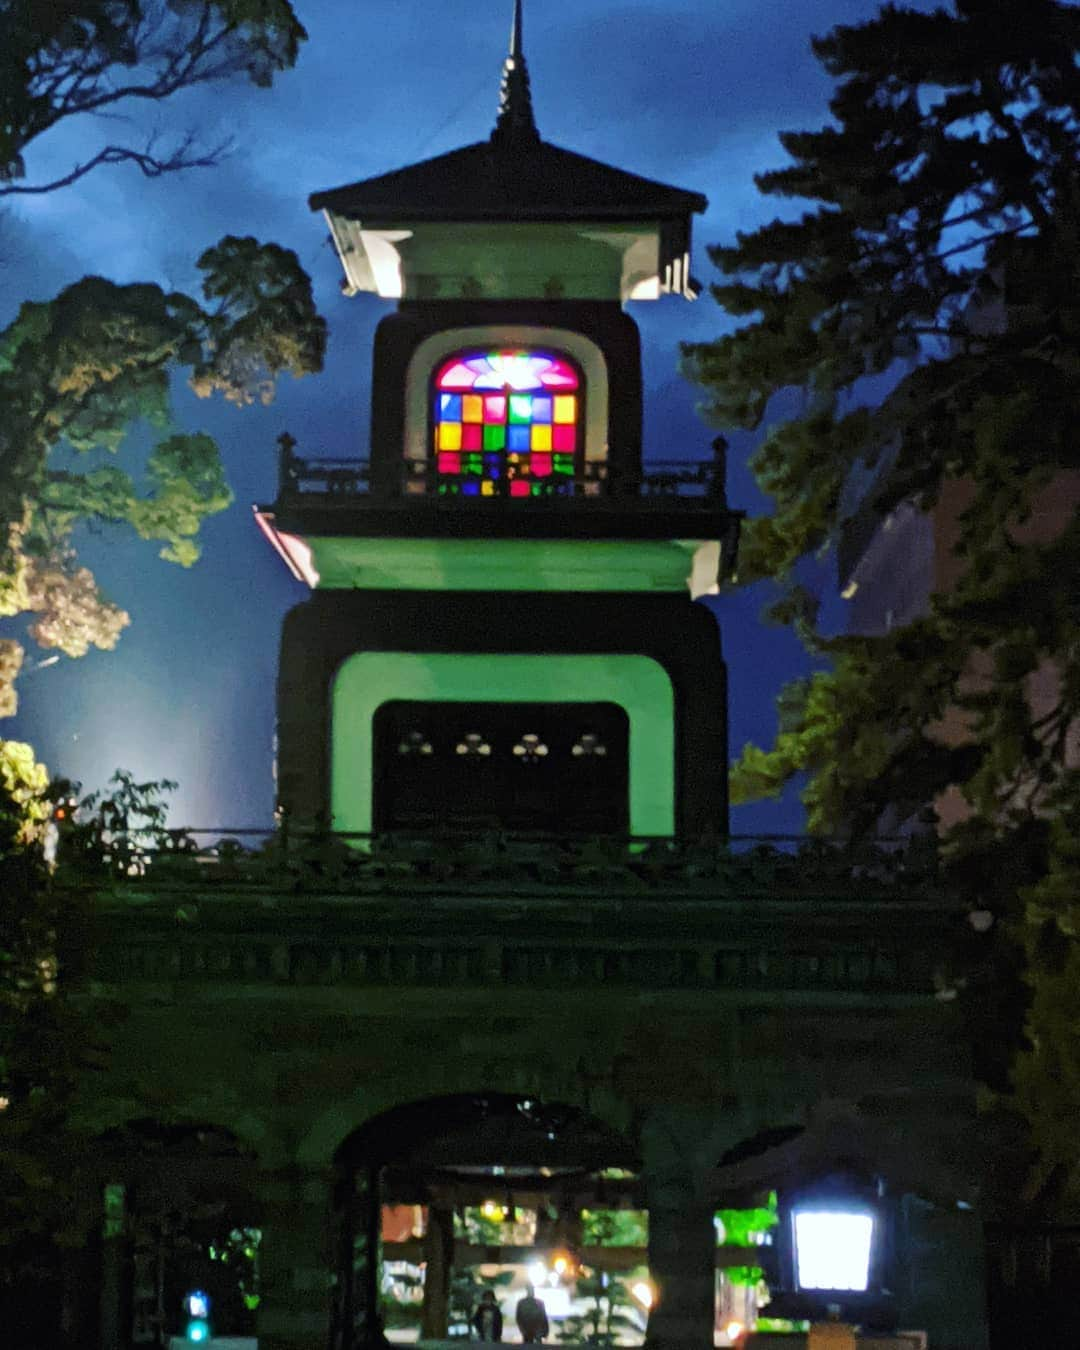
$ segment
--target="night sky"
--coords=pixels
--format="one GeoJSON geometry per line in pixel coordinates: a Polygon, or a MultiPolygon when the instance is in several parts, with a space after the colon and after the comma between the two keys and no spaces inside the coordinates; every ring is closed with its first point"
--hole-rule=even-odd
{"type": "MultiPolygon", "coordinates": [[[[296,68],[263,91],[241,82],[132,110],[130,129],[109,121],[59,128],[30,147],[29,182],[57,177],[107,139],[142,143],[148,130],[159,129],[164,143],[195,127],[207,145],[232,137],[233,149],[221,165],[148,182],[133,168],[100,169],[74,187],[44,197],[12,197],[0,219],[0,323],[9,322],[23,299],[46,299],[85,273],[191,290],[196,256],[226,233],[255,236],[294,248],[310,273],[331,333],[326,371],[298,382],[285,378],[274,405],[240,410],[177,390],[177,416],[185,430],[211,432],[221,445],[236,503],[204,527],[204,557],[189,571],[156,560],[156,549],[117,530],[79,536],[80,550],[108,594],[133,615],[116,651],[26,671],[46,654],[29,645],[17,715],[0,734],[32,741],[49,768],[97,787],[117,766],[143,777],[178,779],[171,815],[175,825],[264,826],[271,820],[275,669],[281,616],[306,595],[258,535],[250,504],[273,499],[276,480],[275,437],[286,428],[298,438],[300,455],[367,456],[371,339],[388,302],[339,294],[340,270],[321,217],[306,208],[308,193],[381,173],[483,139],[493,127],[511,1],[298,0],[296,8],[309,33],[296,68]]],[[[799,206],[758,197],[752,174],[784,163],[776,132],[821,126],[832,84],[810,53],[810,36],[875,14],[873,0],[580,0],[555,7],[526,0],[525,38],[538,124],[544,139],[629,170],[708,195],[710,211],[695,220],[694,274],[706,283],[714,276],[704,247],[799,206]]],[[[707,295],[693,305],[674,299],[630,307],[643,332],[647,458],[705,458],[712,434],[694,412],[700,394],[678,377],[678,341],[705,340],[726,330],[728,320],[707,295]]],[[[726,596],[716,603],[731,672],[731,747],[772,735],[775,690],[806,664],[793,636],[758,623],[759,591],[726,596]]],[[[801,812],[792,802],[740,808],[732,828],[745,832],[799,829],[801,812]]],[[[765,507],[744,465],[751,439],[734,437],[729,475],[731,502],[754,511],[765,507]]],[[[147,440],[135,432],[127,463],[135,463],[147,440]]]]}

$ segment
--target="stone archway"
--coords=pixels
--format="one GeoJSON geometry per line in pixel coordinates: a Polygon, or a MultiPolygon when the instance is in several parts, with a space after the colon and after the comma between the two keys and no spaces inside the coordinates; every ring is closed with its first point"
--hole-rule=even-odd
{"type": "MultiPolygon", "coordinates": [[[[608,1205],[631,1212],[644,1208],[639,1158],[633,1143],[604,1123],[575,1106],[504,1093],[460,1093],[399,1105],[371,1119],[345,1139],[337,1151],[335,1200],[338,1234],[338,1294],[332,1343],[336,1350],[386,1343],[379,1298],[388,1208],[410,1206],[421,1216],[415,1237],[395,1244],[395,1254],[410,1256],[423,1272],[421,1339],[429,1343],[446,1339],[454,1312],[467,1335],[468,1311],[454,1305],[471,1260],[501,1272],[495,1277],[524,1286],[526,1268],[552,1260],[558,1282],[587,1271],[606,1290],[609,1274],[585,1263],[626,1262],[629,1252],[607,1258],[586,1245],[582,1217],[608,1205]],[[469,1214],[498,1210],[484,1244],[469,1230],[469,1214]]],[[[615,1305],[615,1284],[605,1299],[609,1321],[615,1305]]],[[[635,1253],[644,1261],[644,1240],[635,1253]]],[[[517,1337],[509,1323],[507,1339],[517,1337]]]]}

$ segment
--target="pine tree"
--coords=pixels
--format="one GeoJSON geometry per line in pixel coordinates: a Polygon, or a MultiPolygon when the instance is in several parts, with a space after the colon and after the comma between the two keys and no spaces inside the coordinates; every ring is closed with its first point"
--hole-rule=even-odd
{"type": "MultiPolygon", "coordinates": [[[[1052,538],[1029,529],[1033,509],[1049,495],[1080,487],[1080,9],[1059,0],[957,0],[928,14],[889,4],[869,23],[836,29],[813,47],[836,83],[829,126],[780,137],[791,163],[756,179],[763,193],[811,203],[798,219],[774,222],[711,252],[723,276],[713,295],[742,325],[720,341],[685,348],[688,370],[709,392],[709,414],[721,427],[768,428],[752,465],[775,510],[747,527],[741,579],[776,578],[785,589],[774,616],[794,623],[828,667],[784,692],[775,745],[746,748],[733,771],[736,801],[776,792],[804,772],[809,825],[815,831],[873,832],[888,809],[902,821],[949,793],[965,818],[946,838],[955,878],[975,907],[998,916],[999,948],[973,986],[973,1009],[1004,1001],[1017,1019],[1023,1002],[1005,979],[1025,947],[1035,991],[1028,1022],[1029,1053],[1016,1071],[1032,1118],[1075,1119],[1080,1108],[1076,1077],[1051,1071],[1071,1054],[1080,998],[1065,975],[1076,955],[1063,878],[1076,872],[1067,845],[1080,828],[1080,519],[1075,511],[1052,538]],[[837,548],[854,482],[870,482],[867,501],[881,519],[905,502],[928,512],[946,490],[962,495],[955,584],[932,597],[920,618],[880,636],[821,636],[815,599],[797,585],[796,565],[805,555],[837,548]],[[799,390],[792,416],[776,417],[775,394],[799,390]],[[1036,678],[1050,697],[1030,697],[1036,678]]],[[[1064,1131],[1036,1130],[1045,1163],[1075,1167],[1064,1131]]],[[[997,1047],[1016,1046],[1020,1030],[997,1010],[997,1047]]]]}

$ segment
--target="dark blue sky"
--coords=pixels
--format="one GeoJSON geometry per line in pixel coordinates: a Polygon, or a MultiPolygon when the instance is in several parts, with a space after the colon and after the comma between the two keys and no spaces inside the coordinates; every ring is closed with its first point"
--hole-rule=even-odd
{"type": "MultiPolygon", "coordinates": [[[[322,376],[283,384],[272,407],[238,410],[177,391],[177,417],[186,430],[206,430],[219,439],[237,501],[205,529],[203,559],[189,572],[157,561],[155,547],[107,533],[79,542],[106,592],[133,615],[117,650],[28,672],[20,681],[20,713],[0,734],[31,740],[50,768],[96,786],[118,765],[144,778],[178,778],[173,823],[260,825],[271,815],[274,682],[281,616],[305,595],[256,533],[249,507],[275,495],[275,437],[286,428],[299,438],[301,454],[366,455],[371,337],[387,305],[371,297],[344,298],[322,218],[307,211],[307,193],[383,172],[482,138],[492,129],[511,1],[297,0],[309,37],[296,68],[267,91],[244,85],[189,92],[158,108],[133,110],[129,138],[139,142],[153,126],[168,140],[196,126],[207,144],[231,137],[235,148],[220,166],[150,182],[131,169],[101,170],[71,189],[38,198],[15,198],[0,222],[0,322],[8,322],[22,299],[45,299],[87,272],[190,289],[197,255],[224,234],[253,234],[294,248],[311,274],[330,329],[329,358],[322,376]]],[[[556,7],[526,0],[525,32],[538,124],[545,139],[638,173],[707,194],[710,211],[696,222],[694,273],[712,279],[704,247],[799,206],[760,198],[752,174],[784,162],[776,132],[821,125],[831,84],[810,53],[809,36],[874,15],[872,0],[581,0],[556,7]]],[[[706,454],[711,433],[694,414],[698,393],[678,378],[678,341],[707,339],[727,330],[727,319],[707,296],[692,305],[673,299],[630,307],[643,332],[648,457],[682,459],[706,454]]],[[[772,735],[775,691],[805,664],[794,637],[757,623],[761,594],[740,593],[717,602],[731,674],[731,746],[772,735]]],[[[35,144],[27,162],[32,181],[54,177],[124,127],[102,122],[58,129],[35,144]]],[[[742,808],[732,824],[745,832],[798,828],[799,811],[790,804],[742,808]]],[[[763,509],[744,464],[750,441],[734,438],[728,489],[734,504],[763,509]]]]}

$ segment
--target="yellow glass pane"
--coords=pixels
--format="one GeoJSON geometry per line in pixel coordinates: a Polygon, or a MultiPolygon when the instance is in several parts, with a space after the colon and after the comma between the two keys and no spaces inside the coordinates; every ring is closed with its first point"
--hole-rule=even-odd
{"type": "Polygon", "coordinates": [[[576,422],[577,412],[577,399],[573,396],[555,396],[554,403],[554,423],[569,424],[576,422]]]}
{"type": "Polygon", "coordinates": [[[484,420],[483,416],[484,402],[482,396],[466,395],[462,399],[463,406],[462,421],[468,423],[480,423],[484,420]]]}
{"type": "Polygon", "coordinates": [[[552,447],[552,425],[533,425],[531,429],[531,451],[550,451],[552,447]]]}
{"type": "Polygon", "coordinates": [[[481,493],[485,496],[491,496],[495,494],[495,483],[489,479],[485,479],[481,485],[481,493]]]}
{"type": "Polygon", "coordinates": [[[445,422],[438,425],[438,449],[446,451],[460,450],[462,445],[462,427],[460,423],[454,422],[445,422]]]}

